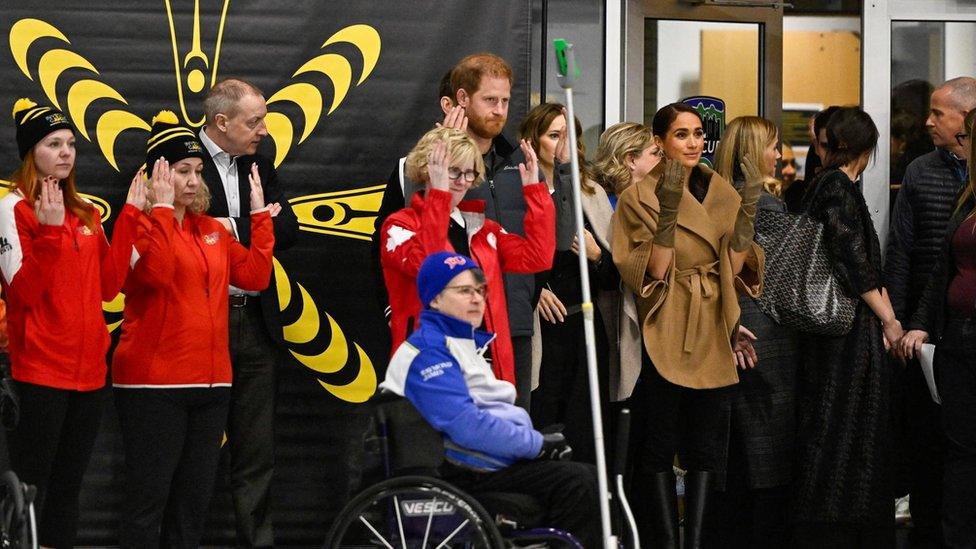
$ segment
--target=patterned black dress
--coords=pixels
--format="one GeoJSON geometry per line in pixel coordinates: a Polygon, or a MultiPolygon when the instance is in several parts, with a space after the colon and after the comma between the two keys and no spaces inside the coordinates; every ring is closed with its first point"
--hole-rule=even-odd
{"type": "MultiPolygon", "coordinates": [[[[807,334],[801,336],[801,361],[798,374],[797,474],[794,483],[792,514],[795,523],[834,524],[820,531],[848,532],[854,546],[875,545],[877,537],[866,532],[885,538],[889,529],[893,532],[894,503],[891,482],[891,384],[895,372],[886,359],[880,322],[862,299],[858,305],[853,327],[847,335],[836,337],[807,334]]],[[[822,172],[812,183],[804,199],[807,212],[825,225],[824,233],[834,272],[852,297],[881,287],[881,256],[879,240],[863,197],[844,172],[833,169],[822,172]]]]}

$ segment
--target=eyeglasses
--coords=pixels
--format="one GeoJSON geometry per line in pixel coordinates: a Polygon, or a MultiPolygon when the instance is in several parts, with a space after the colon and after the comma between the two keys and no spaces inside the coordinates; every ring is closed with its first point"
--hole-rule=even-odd
{"type": "Polygon", "coordinates": [[[450,167],[448,170],[448,175],[450,179],[454,180],[458,180],[463,176],[467,182],[472,182],[476,181],[479,175],[479,172],[475,170],[471,170],[463,171],[458,168],[454,167],[450,167]]]}
{"type": "Polygon", "coordinates": [[[969,139],[970,135],[968,133],[960,132],[961,133],[956,133],[954,137],[959,145],[962,146],[964,145],[964,141],[969,139]]]}
{"type": "Polygon", "coordinates": [[[484,285],[477,286],[467,285],[459,285],[457,286],[447,286],[443,289],[448,289],[453,290],[464,297],[471,298],[476,294],[485,299],[487,292],[487,287],[484,285]]]}

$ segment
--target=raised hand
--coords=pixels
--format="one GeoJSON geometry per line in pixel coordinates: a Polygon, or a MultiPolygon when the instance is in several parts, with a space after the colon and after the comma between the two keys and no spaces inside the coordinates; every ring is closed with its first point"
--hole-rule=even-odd
{"type": "Polygon", "coordinates": [[[740,168],[745,177],[745,183],[740,192],[742,202],[741,207],[751,207],[753,215],[755,214],[755,208],[762,190],[762,185],[764,177],[760,170],[756,161],[751,155],[745,155],[740,163],[740,168]]]}
{"type": "Polygon", "coordinates": [[[653,240],[654,244],[666,247],[673,247],[678,210],[684,189],[684,181],[685,173],[684,168],[678,160],[666,159],[664,173],[658,181],[655,191],[659,204],[659,212],[657,228],[653,240]]]}
{"type": "Polygon", "coordinates": [[[730,244],[733,251],[742,252],[748,249],[755,236],[754,221],[756,215],[758,199],[762,191],[762,185],[764,177],[759,169],[756,160],[750,155],[745,155],[740,163],[740,168],[745,178],[745,182],[739,192],[741,200],[739,212],[734,227],[730,244]]]}
{"type": "Polygon", "coordinates": [[[152,189],[156,204],[162,204],[173,205],[175,198],[175,192],[172,173],[168,161],[161,157],[154,164],[152,174],[152,189]]]}
{"type": "Polygon", "coordinates": [[[282,210],[280,203],[272,203],[268,205],[271,217],[276,217],[282,210]]]}
{"type": "Polygon", "coordinates": [[[448,173],[451,160],[450,154],[447,149],[447,143],[444,141],[436,141],[427,157],[427,171],[430,182],[430,188],[445,191],[449,190],[449,184],[450,182],[448,173]]]}
{"type": "Polygon", "coordinates": [[[523,186],[538,183],[540,182],[538,167],[538,160],[535,152],[531,145],[526,139],[520,140],[520,147],[527,162],[519,164],[519,170],[523,186]]]}
{"type": "Polygon", "coordinates": [[[143,210],[147,203],[147,199],[148,187],[145,178],[145,167],[138,169],[130,184],[127,195],[126,203],[132,205],[138,209],[143,210]]]}
{"type": "Polygon", "coordinates": [[[468,124],[468,119],[466,116],[464,108],[459,105],[456,105],[449,111],[445,115],[443,122],[435,124],[438,127],[445,127],[466,131],[468,124]]]}
{"type": "Polygon", "coordinates": [[[568,120],[565,109],[563,109],[563,116],[567,124],[559,133],[559,137],[556,144],[554,152],[554,164],[563,164],[568,162],[571,160],[569,155],[568,146],[568,120]]]}
{"type": "Polygon", "coordinates": [[[52,176],[47,176],[41,182],[41,191],[39,196],[34,205],[36,216],[40,224],[52,226],[61,226],[64,222],[65,213],[63,199],[63,193],[58,183],[58,180],[52,176]]]}
{"type": "Polygon", "coordinates": [[[256,210],[265,207],[264,197],[260,174],[256,163],[252,163],[251,169],[248,176],[250,187],[250,210],[256,210]]]}

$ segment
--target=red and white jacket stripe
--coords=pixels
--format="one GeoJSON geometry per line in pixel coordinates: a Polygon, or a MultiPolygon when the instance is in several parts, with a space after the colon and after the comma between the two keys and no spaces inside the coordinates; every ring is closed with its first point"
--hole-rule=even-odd
{"type": "Polygon", "coordinates": [[[176,219],[172,207],[156,205],[149,215],[142,214],[142,230],[134,246],[131,271],[124,285],[126,297],[121,338],[113,356],[112,378],[114,387],[133,388],[177,388],[230,386],[232,381],[228,332],[228,285],[233,285],[244,290],[261,291],[268,286],[271,274],[274,239],[272,220],[267,208],[251,211],[252,237],[250,248],[246,248],[231,237],[219,222],[209,216],[186,213],[181,225],[176,219]]]}
{"type": "Polygon", "coordinates": [[[115,226],[114,242],[126,241],[117,249],[110,247],[100,222],[99,212],[94,208],[95,230],[90,229],[68,209],[62,227],[39,224],[32,204],[15,191],[0,199],[0,266],[8,313],[9,349],[13,378],[19,381],[65,390],[90,391],[104,387],[106,379],[106,355],[110,342],[102,310],[102,301],[109,301],[116,296],[125,276],[134,227],[133,220],[120,217],[115,226]]]}
{"type": "MultiPolygon", "coordinates": [[[[465,221],[471,255],[485,274],[488,290],[485,320],[486,329],[497,335],[491,346],[492,366],[496,378],[514,383],[514,361],[502,273],[534,273],[550,269],[555,249],[555,218],[554,207],[545,182],[522,187],[527,208],[524,220],[524,237],[506,232],[499,224],[484,216],[484,200],[461,201],[458,207],[465,221]]],[[[454,251],[448,239],[451,210],[451,193],[429,188],[425,193],[414,193],[410,206],[391,215],[382,225],[380,239],[380,258],[391,307],[392,352],[396,350],[417,325],[421,308],[416,286],[416,277],[423,260],[432,253],[446,250],[454,251]]]]}

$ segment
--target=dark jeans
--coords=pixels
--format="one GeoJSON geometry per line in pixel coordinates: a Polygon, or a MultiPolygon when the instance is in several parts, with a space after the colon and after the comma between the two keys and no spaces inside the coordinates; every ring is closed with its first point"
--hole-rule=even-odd
{"type": "Polygon", "coordinates": [[[180,548],[195,548],[199,546],[214,488],[223,430],[226,425],[230,395],[230,388],[195,388],[149,389],[115,388],[115,395],[125,451],[125,495],[119,546],[127,549],[180,548]]]}
{"type": "Polygon", "coordinates": [[[231,484],[236,520],[237,544],[241,547],[274,547],[274,539],[270,502],[274,463],[274,420],[275,412],[277,347],[268,334],[258,296],[248,296],[246,305],[242,307],[230,306],[229,313],[230,354],[233,370],[233,383],[229,419],[227,428],[231,459],[231,484]]]}
{"type": "Polygon", "coordinates": [[[519,462],[499,471],[487,473],[479,473],[446,464],[441,468],[445,479],[477,498],[479,494],[489,492],[503,492],[529,495],[538,501],[546,513],[541,526],[558,528],[577,536],[586,548],[600,547],[601,530],[596,471],[595,467],[589,464],[567,461],[532,460],[519,462]]]}
{"type": "Polygon", "coordinates": [[[11,466],[22,482],[36,486],[35,511],[39,519],[39,542],[41,546],[62,548],[74,546],[79,513],[78,500],[82,481],[96,438],[107,391],[103,389],[87,392],[57,389],[18,381],[16,385],[20,398],[20,422],[9,438],[11,466]]]}
{"type": "Polygon", "coordinates": [[[512,336],[512,342],[514,361],[514,366],[517,392],[515,404],[529,412],[530,408],[532,379],[532,335],[527,336],[512,336]]]}
{"type": "Polygon", "coordinates": [[[935,366],[942,407],[942,418],[946,441],[943,492],[943,530],[946,546],[953,548],[976,548],[976,319],[953,319],[949,318],[943,336],[936,348],[935,366]]]}

